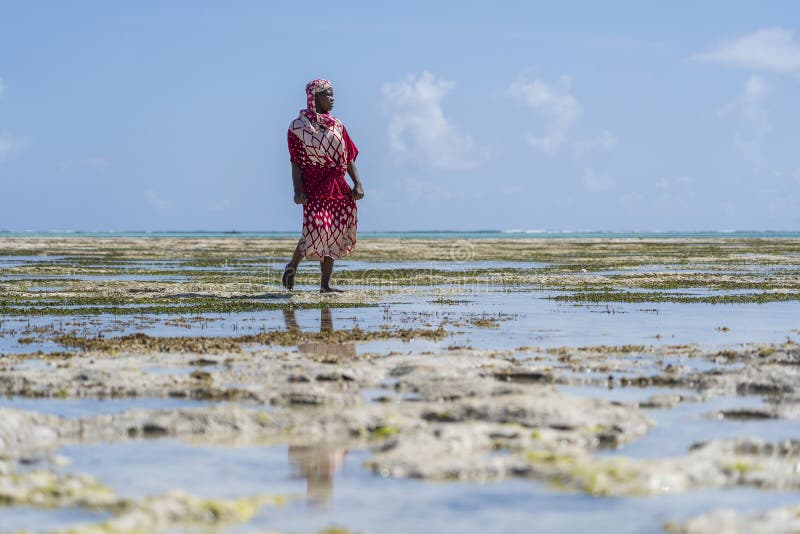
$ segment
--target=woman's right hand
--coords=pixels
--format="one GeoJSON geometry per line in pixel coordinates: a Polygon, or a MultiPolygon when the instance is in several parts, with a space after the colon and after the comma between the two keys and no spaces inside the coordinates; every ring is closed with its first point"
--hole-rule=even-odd
{"type": "Polygon", "coordinates": [[[307,198],[304,192],[300,191],[302,192],[295,192],[294,195],[294,200],[295,204],[300,204],[305,205],[307,202],[307,198]]]}

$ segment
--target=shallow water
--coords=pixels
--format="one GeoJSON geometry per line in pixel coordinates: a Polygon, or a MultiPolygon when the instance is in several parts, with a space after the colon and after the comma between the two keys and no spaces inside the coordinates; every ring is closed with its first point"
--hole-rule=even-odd
{"type": "Polygon", "coordinates": [[[98,512],[77,508],[64,508],[51,510],[26,507],[14,507],[12,508],[3,508],[0,512],[0,533],[5,534],[21,532],[45,532],[54,530],[74,527],[91,522],[102,522],[111,516],[106,512],[98,512]]]}
{"type": "Polygon", "coordinates": [[[763,492],[756,490],[700,490],[681,495],[646,498],[613,498],[591,497],[549,490],[545,485],[530,481],[477,484],[438,484],[414,481],[362,481],[343,473],[330,509],[304,509],[300,503],[275,510],[266,509],[253,521],[254,525],[262,525],[289,533],[312,532],[330,524],[343,524],[355,531],[388,533],[429,532],[454,533],[472,533],[545,532],[549,533],[610,532],[637,534],[659,532],[667,521],[681,520],[719,505],[753,512],[798,502],[793,493],[763,492]]]}
{"type": "MultiPolygon", "coordinates": [[[[480,533],[530,532],[532,525],[543,532],[608,531],[634,533],[659,531],[664,523],[722,507],[754,512],[799,501],[798,493],[745,489],[692,491],[681,495],[640,498],[603,498],[555,490],[537,481],[516,480],[493,483],[438,483],[381,478],[361,467],[371,454],[365,450],[346,451],[331,444],[310,444],[306,447],[271,446],[230,448],[164,439],[68,446],[58,452],[73,460],[63,471],[92,474],[124,496],[148,496],[178,488],[206,497],[240,497],[260,493],[298,496],[283,507],[267,507],[248,525],[230,528],[229,532],[275,529],[286,533],[313,532],[330,525],[341,525],[355,531],[398,533],[430,531],[480,533]]],[[[325,329],[444,328],[450,334],[442,340],[380,340],[329,347],[311,343],[287,349],[305,352],[340,350],[350,355],[441,351],[460,346],[508,351],[522,359],[537,357],[536,365],[556,364],[556,360],[543,352],[516,349],[534,347],[697,344],[705,349],[741,346],[746,343],[776,343],[799,336],[800,301],[755,304],[649,303],[575,304],[549,299],[563,292],[526,286],[503,286],[488,279],[484,283],[423,286],[384,293],[379,306],[217,314],[207,312],[196,318],[177,315],[142,316],[82,315],[79,305],[69,317],[0,317],[0,363],[23,368],[47,368],[46,359],[8,360],[3,354],[65,350],[45,336],[20,345],[23,332],[52,327],[86,336],[116,336],[140,331],[152,336],[229,336],[298,328],[306,332],[325,329]],[[476,319],[496,320],[496,327],[474,325],[476,319]]],[[[668,393],[698,398],[672,408],[644,409],[657,425],[642,439],[598,454],[648,458],[682,455],[695,442],[711,439],[750,436],[776,441],[800,437],[796,422],[776,419],[733,421],[708,417],[718,410],[769,408],[758,396],[701,399],[692,391],[662,388],[558,386],[564,393],[623,402],[644,402],[653,394],[668,393]]],[[[180,399],[36,399],[0,397],[0,405],[71,418],[120,412],[131,408],[152,409],[204,406],[210,403],[180,399]]],[[[500,261],[451,262],[343,261],[336,264],[341,271],[408,269],[458,271],[481,269],[541,269],[545,263],[500,261]]],[[[228,265],[204,266],[181,260],[140,260],[108,264],[108,268],[233,273],[244,269],[281,270],[281,259],[264,256],[234,260],[228,265]]],[[[43,511],[15,508],[0,510],[0,531],[26,528],[40,530],[102,518],[86,510],[43,511]]],[[[123,272],[115,275],[2,273],[2,280],[42,280],[29,291],[46,293],[66,286],[43,285],[56,279],[96,282],[187,282],[191,277],[123,272]]],[[[665,365],[686,366],[701,372],[723,365],[689,356],[660,357],[632,352],[615,356],[633,364],[634,371],[611,372],[614,377],[656,373],[665,365]]],[[[797,267],[748,265],[722,271],[700,265],[687,269],[655,263],[634,268],[581,273],[575,276],[668,272],[761,273],[797,267]]],[[[65,256],[0,256],[0,269],[23,267],[39,262],[69,262],[65,256]]],[[[384,396],[414,400],[414,396],[377,388],[361,392],[366,403],[384,396]]],[[[700,296],[748,293],[692,288],[666,291],[700,296]]],[[[149,365],[143,372],[181,374],[194,369],[149,365]]],[[[609,374],[589,370],[572,376],[597,383],[609,374]]],[[[310,262],[301,265],[307,282],[320,267],[310,262]]],[[[315,292],[316,286],[298,285],[300,292],[315,292]]],[[[289,302],[287,294],[274,301],[289,302]]]]}
{"type": "Polygon", "coordinates": [[[32,255],[28,256],[24,255],[4,255],[0,257],[0,269],[4,269],[28,266],[32,264],[60,262],[65,259],[65,256],[52,255],[32,255]]]}
{"type": "Polygon", "coordinates": [[[230,528],[230,532],[248,532],[254,528],[273,529],[289,533],[314,532],[331,525],[342,525],[354,531],[390,533],[427,532],[453,532],[480,533],[529,532],[533,523],[539,532],[606,532],[642,533],[659,531],[665,521],[679,520],[717,506],[726,506],[752,512],[797,502],[797,493],[748,489],[692,491],[681,495],[633,498],[604,498],[554,490],[537,481],[519,480],[491,483],[438,483],[380,477],[360,467],[369,457],[368,451],[343,449],[327,445],[311,447],[246,447],[232,448],[190,445],[171,440],[156,440],[65,447],[58,452],[72,459],[72,464],[63,470],[90,473],[122,495],[133,497],[158,494],[175,487],[191,487],[194,493],[207,498],[232,498],[255,494],[277,494],[295,497],[282,507],[266,507],[247,525],[230,528]]]}
{"type": "MultiPolygon", "coordinates": [[[[768,405],[758,396],[727,396],[695,401],[687,400],[672,408],[644,408],[647,414],[657,424],[642,438],[613,450],[606,450],[599,453],[606,455],[618,455],[635,458],[657,458],[684,455],[693,444],[715,439],[740,438],[756,438],[768,441],[783,441],[800,437],[800,428],[796,425],[781,419],[730,420],[713,417],[718,411],[726,410],[747,409],[768,411],[768,405]]],[[[686,390],[663,388],[643,388],[633,387],[612,389],[588,386],[559,386],[560,390],[573,395],[626,402],[641,402],[656,394],[684,395],[690,398],[697,397],[696,393],[686,390]]]]}
{"type": "MultiPolygon", "coordinates": [[[[347,271],[372,269],[379,270],[411,269],[418,270],[459,272],[488,269],[521,269],[532,270],[544,268],[547,263],[523,261],[437,261],[404,261],[400,262],[388,261],[358,261],[342,260],[336,264],[336,268],[347,271]]],[[[310,264],[305,264],[308,270],[312,270],[316,267],[310,264]]]]}
{"type": "MultiPolygon", "coordinates": [[[[783,342],[788,337],[796,337],[800,322],[800,302],[790,301],[784,302],[728,304],[678,303],[616,303],[609,305],[564,303],[548,299],[545,292],[469,291],[456,296],[446,297],[454,300],[452,304],[432,303],[436,295],[403,295],[392,304],[363,308],[332,308],[328,310],[335,329],[350,329],[357,326],[365,330],[375,330],[387,325],[401,325],[405,328],[435,328],[442,324],[451,335],[441,341],[416,340],[409,342],[393,340],[358,343],[358,353],[420,352],[442,349],[452,345],[505,350],[523,346],[549,347],[638,344],[657,346],[693,343],[717,347],[756,342],[767,343],[783,342]],[[477,327],[468,321],[479,318],[497,319],[498,328],[477,327]]],[[[159,315],[144,323],[129,317],[106,315],[86,317],[94,322],[81,328],[82,335],[93,335],[108,330],[114,335],[142,332],[152,336],[227,336],[287,329],[287,314],[278,310],[252,313],[203,314],[204,320],[193,324],[169,325],[180,316],[159,315]]],[[[48,317],[0,318],[0,354],[54,350],[52,345],[17,344],[18,335],[3,335],[3,331],[65,323],[66,319],[48,317]]],[[[293,319],[302,331],[318,331],[322,322],[320,309],[292,311],[293,319]]]]}
{"type": "Polygon", "coordinates": [[[188,278],[184,276],[172,275],[130,274],[68,274],[70,273],[58,274],[27,273],[25,274],[6,274],[0,277],[0,282],[15,280],[29,280],[33,281],[44,280],[61,280],[94,281],[98,282],[107,281],[138,281],[161,282],[187,282],[188,278]]]}
{"type": "Polygon", "coordinates": [[[643,458],[653,458],[669,456],[679,456],[685,454],[690,445],[714,439],[745,438],[755,438],[772,442],[784,441],[800,437],[800,432],[797,425],[782,419],[732,420],[720,419],[712,417],[717,410],[729,410],[747,408],[763,408],[764,404],[760,399],[752,397],[723,397],[704,402],[694,403],[688,402],[671,409],[650,409],[645,411],[656,421],[656,425],[644,438],[623,446],[615,452],[628,457],[643,458]]]}
{"type": "Polygon", "coordinates": [[[73,399],[10,397],[0,397],[0,407],[12,408],[68,418],[78,418],[99,415],[117,413],[132,409],[168,409],[187,408],[203,406],[211,406],[215,404],[210,402],[172,398],[122,398],[100,399],[87,398],[73,399]]]}

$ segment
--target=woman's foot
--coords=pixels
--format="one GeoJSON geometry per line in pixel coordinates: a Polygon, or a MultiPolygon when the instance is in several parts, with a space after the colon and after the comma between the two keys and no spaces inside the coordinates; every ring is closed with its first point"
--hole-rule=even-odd
{"type": "Polygon", "coordinates": [[[334,260],[331,256],[326,256],[320,263],[321,270],[320,289],[320,293],[340,293],[345,291],[340,289],[331,287],[330,282],[333,270],[334,260]]]}
{"type": "Polygon", "coordinates": [[[338,288],[334,288],[330,286],[324,286],[326,287],[321,287],[320,292],[321,293],[342,293],[346,291],[338,288]]]}
{"type": "Polygon", "coordinates": [[[287,264],[283,273],[282,278],[282,283],[283,287],[290,291],[294,290],[293,289],[296,271],[296,270],[291,264],[287,264]]]}

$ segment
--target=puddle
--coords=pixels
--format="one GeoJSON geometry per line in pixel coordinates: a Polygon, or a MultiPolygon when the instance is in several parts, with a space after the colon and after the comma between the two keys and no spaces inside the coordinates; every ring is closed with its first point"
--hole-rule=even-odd
{"type": "MultiPolygon", "coordinates": [[[[637,458],[655,458],[685,455],[692,444],[708,440],[751,437],[771,441],[780,441],[800,438],[800,427],[794,422],[778,419],[730,420],[709,417],[715,412],[723,410],[736,410],[741,409],[770,411],[768,405],[758,396],[726,396],[703,400],[683,402],[671,408],[644,408],[647,415],[657,423],[644,437],[614,450],[605,450],[598,453],[602,455],[623,456],[637,458]]],[[[651,387],[645,388],[630,387],[609,389],[600,387],[568,386],[559,386],[559,390],[577,396],[623,402],[644,402],[655,394],[683,395],[687,397],[699,397],[697,393],[690,390],[651,387]]]]}
{"type": "Polygon", "coordinates": [[[361,395],[364,400],[369,403],[376,402],[380,402],[385,399],[387,400],[394,401],[398,399],[397,393],[395,391],[387,389],[371,388],[361,389],[361,395]]]}
{"type": "Polygon", "coordinates": [[[20,532],[38,533],[67,528],[72,528],[84,524],[103,521],[109,518],[110,514],[106,512],[99,512],[78,508],[67,508],[50,510],[25,507],[3,507],[1,511],[0,530],[1,534],[20,532]]]}
{"type": "MultiPolygon", "coordinates": [[[[348,450],[326,445],[311,447],[270,446],[262,447],[227,447],[204,445],[192,445],[169,439],[159,439],[70,446],[60,449],[59,453],[73,460],[64,470],[70,472],[89,473],[111,487],[121,496],[138,497],[156,494],[176,488],[184,488],[199,496],[209,498],[237,498],[260,493],[301,496],[319,496],[318,486],[332,485],[333,476],[346,463],[351,462],[358,466],[367,458],[366,453],[355,454],[356,459],[350,458],[348,450]]],[[[362,471],[363,476],[371,476],[368,472],[362,471]]],[[[327,493],[332,496],[332,486],[327,493]]]]}
{"type": "Polygon", "coordinates": [[[546,267],[550,264],[540,262],[518,261],[406,261],[398,262],[388,261],[384,262],[376,261],[356,261],[342,260],[336,263],[336,269],[344,271],[363,270],[387,270],[387,271],[404,269],[419,270],[461,272],[490,269],[510,269],[533,270],[546,267]]]}
{"type": "MultiPolygon", "coordinates": [[[[482,484],[466,483],[430,483],[406,480],[389,481],[381,479],[360,480],[346,469],[336,482],[336,491],[329,509],[309,509],[297,503],[276,509],[264,509],[253,521],[251,525],[286,532],[316,532],[329,525],[342,525],[355,532],[377,532],[389,534],[416,532],[430,532],[476,534],[505,534],[511,532],[544,532],[553,534],[583,532],[612,532],[626,534],[639,534],[663,531],[663,524],[670,520],[680,520],[719,507],[728,507],[747,512],[756,512],[783,505],[796,504],[797,494],[744,489],[696,491],[681,495],[652,498],[600,498],[553,491],[543,484],[532,481],[515,481],[482,484]]],[[[231,532],[247,532],[246,527],[231,532]]]]}
{"type": "Polygon", "coordinates": [[[764,402],[756,397],[719,397],[702,402],[682,403],[673,408],[647,409],[646,414],[656,421],[656,426],[640,439],[608,453],[637,458],[652,458],[684,455],[692,444],[713,439],[726,439],[751,437],[773,442],[800,438],[800,429],[796,423],[779,419],[753,420],[722,420],[709,417],[715,411],[722,410],[766,408],[764,402]]]}
{"type": "Polygon", "coordinates": [[[556,389],[568,394],[580,397],[601,399],[613,402],[636,403],[647,401],[652,395],[682,395],[688,397],[698,397],[697,393],[691,390],[659,387],[611,387],[613,388],[594,386],[563,386],[559,385],[556,389]]]}
{"type": "Polygon", "coordinates": [[[111,414],[133,409],[172,409],[206,407],[213,406],[219,403],[172,398],[122,398],[102,399],[82,398],[76,399],[36,398],[18,397],[0,397],[0,407],[11,408],[67,418],[78,418],[96,415],[111,414]]]}
{"type": "Polygon", "coordinates": [[[139,281],[162,282],[188,282],[189,280],[186,276],[147,274],[125,274],[103,275],[99,274],[95,275],[91,274],[50,274],[32,273],[30,274],[6,274],[0,277],[0,281],[27,280],[35,281],[42,280],[66,280],[89,281],[139,281]]]}
{"type": "Polygon", "coordinates": [[[391,389],[386,389],[376,388],[374,389],[365,389],[361,390],[362,397],[367,403],[380,402],[393,402],[406,401],[413,402],[421,400],[421,397],[415,393],[398,393],[391,389]]]}
{"type": "Polygon", "coordinates": [[[209,498],[232,498],[261,493],[297,496],[282,507],[265,507],[249,524],[228,528],[225,532],[252,532],[253,528],[272,529],[284,532],[315,532],[332,525],[340,525],[354,531],[389,533],[430,532],[487,533],[528,532],[532,523],[541,532],[611,531],[626,533],[658,532],[667,520],[678,520],[719,507],[732,507],[742,511],[756,511],[796,503],[796,493],[742,489],[694,491],[679,495],[635,498],[604,498],[569,492],[554,491],[543,483],[529,480],[513,480],[494,483],[437,483],[403,479],[389,479],[374,475],[360,466],[370,457],[367,451],[342,449],[331,446],[293,447],[284,446],[231,448],[188,445],[170,439],[64,447],[58,452],[71,458],[73,463],[64,470],[91,474],[123,495],[132,497],[154,495],[176,487],[189,488],[197,495],[209,498]]]}
{"type": "Polygon", "coordinates": [[[32,264],[45,263],[54,262],[54,263],[63,261],[67,256],[45,255],[5,255],[0,257],[0,268],[8,269],[22,267],[32,264]]]}

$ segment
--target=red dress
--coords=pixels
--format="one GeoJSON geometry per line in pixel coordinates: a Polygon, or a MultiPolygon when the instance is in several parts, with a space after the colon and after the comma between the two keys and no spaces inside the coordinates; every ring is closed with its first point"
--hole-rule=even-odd
{"type": "Polygon", "coordinates": [[[322,148],[319,142],[312,144],[308,134],[303,132],[302,125],[308,130],[308,124],[294,124],[288,131],[288,145],[291,161],[299,165],[303,174],[302,185],[307,201],[303,208],[303,222],[302,235],[299,245],[301,251],[308,259],[321,260],[327,256],[338,260],[355,249],[357,226],[357,207],[352,195],[352,190],[345,178],[348,164],[356,159],[359,151],[341,124],[335,131],[336,136],[322,128],[316,128],[318,138],[322,136],[322,148]],[[326,146],[325,133],[334,143],[333,149],[326,146]],[[309,141],[308,146],[301,138],[304,134],[309,141]],[[325,148],[334,158],[325,157],[325,148]]]}

